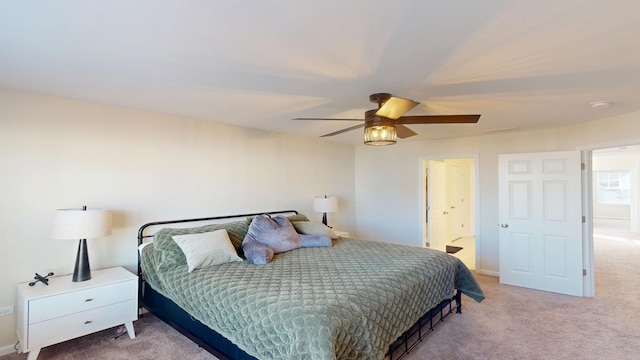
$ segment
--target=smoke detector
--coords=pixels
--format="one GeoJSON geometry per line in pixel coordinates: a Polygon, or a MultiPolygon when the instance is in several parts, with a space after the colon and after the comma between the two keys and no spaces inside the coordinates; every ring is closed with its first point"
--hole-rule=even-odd
{"type": "Polygon", "coordinates": [[[603,100],[599,101],[595,101],[590,103],[591,107],[595,109],[599,109],[608,108],[612,103],[612,101],[608,100],[603,100]]]}

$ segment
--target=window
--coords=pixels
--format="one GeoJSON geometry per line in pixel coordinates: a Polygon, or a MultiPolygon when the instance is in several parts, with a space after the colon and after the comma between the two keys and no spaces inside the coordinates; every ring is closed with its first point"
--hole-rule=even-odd
{"type": "Polygon", "coordinates": [[[629,171],[599,171],[597,174],[597,202],[600,204],[623,204],[630,205],[630,191],[631,175],[629,171]]]}

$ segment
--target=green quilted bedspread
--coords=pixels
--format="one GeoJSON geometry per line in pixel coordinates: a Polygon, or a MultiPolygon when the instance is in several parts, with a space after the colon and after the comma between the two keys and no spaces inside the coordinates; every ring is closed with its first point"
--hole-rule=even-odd
{"type": "Polygon", "coordinates": [[[339,239],[330,248],[302,248],[275,255],[273,261],[266,265],[258,266],[245,262],[224,264],[188,273],[186,265],[160,266],[161,252],[148,245],[143,251],[142,264],[146,279],[153,288],[171,299],[197,319],[227,338],[248,353],[262,360],[305,359],[383,359],[389,345],[431,308],[453,295],[455,287],[479,302],[484,298],[482,291],[465,265],[456,258],[439,251],[379,242],[345,239],[339,239]]]}

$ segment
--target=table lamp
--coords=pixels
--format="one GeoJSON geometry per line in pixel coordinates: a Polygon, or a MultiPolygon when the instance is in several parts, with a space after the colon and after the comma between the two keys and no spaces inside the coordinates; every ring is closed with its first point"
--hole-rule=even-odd
{"type": "Polygon", "coordinates": [[[322,212],[323,216],[322,223],[328,226],[327,221],[327,213],[336,212],[338,209],[338,201],[337,197],[333,196],[329,196],[323,195],[325,196],[320,196],[314,197],[313,208],[314,212],[322,212]]]}
{"type": "Polygon", "coordinates": [[[74,282],[81,282],[91,279],[91,274],[87,248],[86,239],[103,237],[111,234],[112,218],[110,210],[98,209],[89,209],[85,206],[80,209],[60,209],[56,210],[54,224],[52,233],[52,237],[56,239],[79,239],[77,255],[72,280],[74,282]]]}

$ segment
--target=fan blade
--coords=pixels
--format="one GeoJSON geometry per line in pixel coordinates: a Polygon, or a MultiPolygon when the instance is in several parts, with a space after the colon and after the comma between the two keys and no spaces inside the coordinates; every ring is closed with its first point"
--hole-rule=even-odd
{"type": "Polygon", "coordinates": [[[328,137],[340,134],[353,130],[360,128],[362,128],[366,125],[365,124],[362,124],[354,126],[344,129],[334,132],[320,136],[321,137],[328,137]]]}
{"type": "Polygon", "coordinates": [[[481,115],[425,115],[423,116],[409,116],[401,117],[396,120],[397,124],[441,124],[464,123],[477,123],[481,115]]]}
{"type": "Polygon", "coordinates": [[[418,134],[406,126],[399,124],[396,125],[396,129],[397,137],[398,137],[402,139],[417,135],[418,134]]]}
{"type": "Polygon", "coordinates": [[[394,97],[390,97],[384,104],[376,113],[376,115],[396,120],[419,104],[419,103],[412,100],[402,98],[394,97]]]}
{"type": "Polygon", "coordinates": [[[338,121],[364,121],[364,119],[356,119],[338,118],[295,118],[291,120],[319,120],[338,121]]]}

